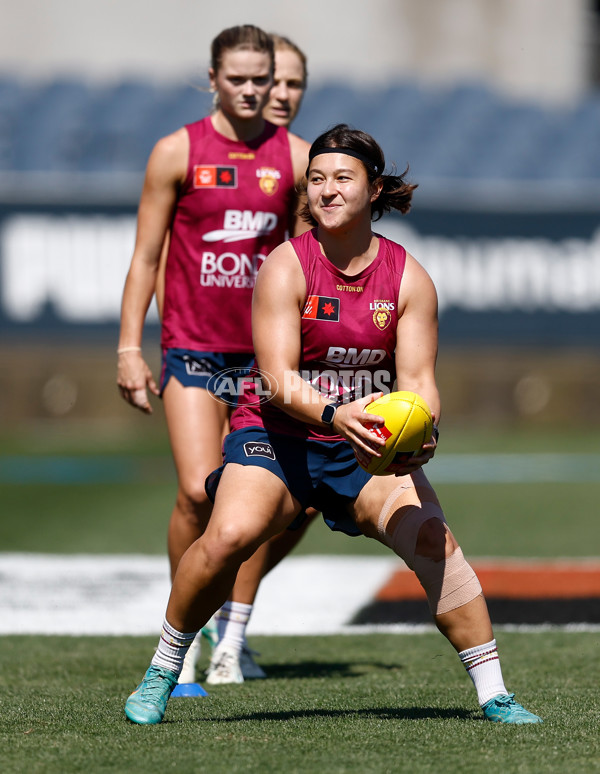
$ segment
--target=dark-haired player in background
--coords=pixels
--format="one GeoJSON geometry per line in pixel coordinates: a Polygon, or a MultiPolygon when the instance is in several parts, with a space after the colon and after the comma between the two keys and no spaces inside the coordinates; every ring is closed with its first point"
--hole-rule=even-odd
{"type": "MultiPolygon", "coordinates": [[[[242,565],[238,574],[232,595],[217,614],[218,644],[213,651],[207,674],[207,681],[210,685],[240,683],[247,679],[265,678],[265,672],[254,660],[254,653],[246,641],[246,630],[261,580],[275,566],[296,546],[318,513],[313,509],[309,509],[305,520],[295,530],[287,530],[259,548],[254,556],[242,565]]],[[[269,122],[288,128],[298,113],[307,83],[307,59],[299,47],[286,37],[272,34],[275,50],[275,66],[274,81],[263,115],[269,122]]],[[[196,682],[196,665],[200,652],[200,636],[188,652],[180,678],[180,682],[196,682]]],[[[205,627],[203,632],[210,636],[205,627]]]]}
{"type": "Polygon", "coordinates": [[[122,397],[135,407],[151,414],[147,391],[162,395],[179,489],[168,530],[168,547],[172,576],[185,550],[203,533],[212,508],[204,489],[205,478],[221,461],[221,441],[228,427],[230,406],[210,392],[216,374],[227,368],[247,369],[253,354],[250,318],[251,297],[256,274],[267,254],[290,234],[307,228],[297,216],[296,186],[306,170],[308,143],[284,129],[266,122],[262,114],[273,84],[274,50],[272,37],[253,25],[243,25],[224,30],[212,41],[209,79],[217,100],[212,114],[159,140],[149,158],[139,208],[136,244],[123,292],[117,381],[122,397]],[[168,245],[164,289],[160,291],[162,365],[159,389],[141,351],[145,317],[157,285],[162,246],[168,245]]]}

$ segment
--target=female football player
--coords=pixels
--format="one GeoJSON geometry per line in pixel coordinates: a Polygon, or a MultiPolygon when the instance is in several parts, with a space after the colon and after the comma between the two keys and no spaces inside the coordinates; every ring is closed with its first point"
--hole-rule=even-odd
{"type": "Polygon", "coordinates": [[[399,245],[372,231],[372,221],[392,209],[407,213],[415,187],[396,174],[386,174],[383,153],[371,136],[340,124],[319,137],[311,146],[307,171],[307,202],[303,215],[315,228],[278,246],[267,258],[258,276],[253,299],[253,335],[257,364],[266,385],[278,385],[266,401],[262,390],[246,393],[234,413],[224,449],[224,464],[210,475],[206,485],[215,505],[205,533],[184,553],[176,572],[156,653],[140,685],[126,702],[125,715],[136,724],[160,723],[187,649],[200,628],[227,597],[240,566],[265,541],[288,527],[308,505],[319,509],[330,528],[375,539],[389,546],[415,573],[425,591],[435,623],[459,655],[473,681],[485,717],[495,722],[538,723],[541,719],[524,709],[506,690],[487,608],[477,576],[465,559],[422,468],[436,451],[437,433],[392,476],[369,476],[357,460],[367,461],[384,442],[371,431],[385,420],[364,410],[379,394],[369,390],[369,383],[417,392],[425,399],[439,423],[440,401],[435,379],[437,347],[437,299],[433,283],[419,263],[399,245]],[[383,301],[390,314],[386,326],[373,316],[383,301]],[[359,369],[351,368],[360,352],[359,369]]]}
{"type": "Polygon", "coordinates": [[[296,185],[306,170],[308,143],[283,128],[266,122],[262,114],[273,84],[274,50],[271,36],[251,24],[224,29],[212,42],[209,79],[217,101],[212,114],[159,140],[150,156],[139,206],[136,243],[123,294],[118,357],[118,384],[122,397],[134,407],[151,414],[148,392],[162,395],[178,481],[178,492],[168,531],[169,557],[173,575],[184,552],[202,533],[212,508],[204,489],[205,476],[221,462],[221,441],[227,426],[230,406],[215,395],[218,374],[225,369],[246,369],[252,360],[251,297],[257,271],[268,254],[289,235],[307,228],[297,216],[296,185]],[[161,337],[162,367],[159,388],[141,352],[144,319],[156,287],[162,245],[167,245],[161,337]]]}
{"type": "MultiPolygon", "coordinates": [[[[246,630],[261,580],[276,565],[295,547],[317,515],[315,509],[308,509],[305,519],[293,530],[287,530],[266,543],[240,568],[231,597],[217,614],[218,644],[213,650],[206,677],[209,684],[241,683],[246,679],[265,678],[267,673],[254,661],[254,653],[246,641],[246,630]]],[[[307,83],[307,60],[302,50],[286,37],[272,34],[275,52],[275,67],[274,80],[267,103],[262,116],[274,124],[288,128],[298,113],[307,83]]],[[[188,652],[180,678],[180,682],[195,682],[200,640],[199,636],[188,652]]],[[[206,627],[203,633],[208,634],[206,627]]]]}

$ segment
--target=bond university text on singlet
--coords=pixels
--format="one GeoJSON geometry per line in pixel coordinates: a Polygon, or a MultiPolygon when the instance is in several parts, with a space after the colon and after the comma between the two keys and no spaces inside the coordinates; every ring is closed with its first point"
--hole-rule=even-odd
{"type": "Polygon", "coordinates": [[[232,141],[217,133],[209,117],[185,127],[191,140],[187,176],[179,195],[173,220],[165,280],[165,296],[161,344],[163,348],[179,348],[216,352],[252,352],[251,321],[251,298],[257,270],[268,254],[287,237],[294,192],[294,178],[287,130],[268,123],[260,137],[248,142],[232,141]]]}
{"type": "MultiPolygon", "coordinates": [[[[392,389],[396,374],[395,364],[396,330],[398,319],[398,297],[406,260],[406,252],[403,247],[379,235],[378,254],[372,263],[357,275],[349,276],[342,273],[323,255],[314,229],[291,240],[306,279],[306,294],[301,323],[301,360],[299,370],[302,377],[321,392],[336,400],[351,399],[379,391],[388,392],[392,389]]],[[[273,432],[325,440],[340,439],[328,429],[305,424],[291,417],[252,388],[241,397],[231,421],[232,430],[259,425],[273,432]]],[[[278,385],[278,390],[285,390],[285,385],[278,385]]]]}

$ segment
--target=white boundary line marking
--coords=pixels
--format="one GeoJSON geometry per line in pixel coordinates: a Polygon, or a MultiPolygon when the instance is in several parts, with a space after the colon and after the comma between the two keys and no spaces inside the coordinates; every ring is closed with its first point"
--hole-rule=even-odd
{"type": "MultiPolygon", "coordinates": [[[[167,557],[128,555],[73,555],[0,553],[0,635],[19,634],[63,635],[158,635],[169,593],[169,575],[167,557]]],[[[318,635],[372,633],[417,633],[436,630],[432,624],[413,625],[403,624],[357,626],[348,624],[356,612],[369,603],[391,574],[405,565],[395,557],[386,558],[355,556],[301,556],[288,558],[263,580],[248,630],[248,635],[318,635]]],[[[559,626],[544,624],[539,626],[521,625],[494,627],[507,631],[600,631],[600,625],[574,624],[559,626]]]]}

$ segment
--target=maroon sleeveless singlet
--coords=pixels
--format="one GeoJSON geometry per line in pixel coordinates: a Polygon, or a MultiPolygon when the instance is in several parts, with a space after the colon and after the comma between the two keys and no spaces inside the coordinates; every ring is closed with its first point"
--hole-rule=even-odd
{"type": "Polygon", "coordinates": [[[166,268],[164,305],[161,344],[162,348],[179,348],[204,351],[249,353],[253,352],[251,332],[251,298],[257,270],[268,254],[287,238],[294,195],[294,178],[287,130],[267,123],[261,136],[250,142],[231,141],[215,131],[208,117],[185,127],[191,140],[187,176],[176,205],[166,268]]]}
{"type": "MultiPolygon", "coordinates": [[[[378,254],[371,264],[357,275],[349,276],[342,273],[323,255],[317,238],[315,229],[290,240],[305,275],[307,289],[301,323],[301,348],[300,375],[323,393],[335,399],[351,399],[379,391],[390,392],[395,379],[395,358],[398,297],[406,260],[406,252],[403,247],[379,235],[378,254]]],[[[269,431],[322,440],[340,440],[325,428],[311,426],[294,419],[268,402],[264,402],[251,390],[242,397],[230,423],[233,430],[253,426],[262,426],[269,431]]]]}

